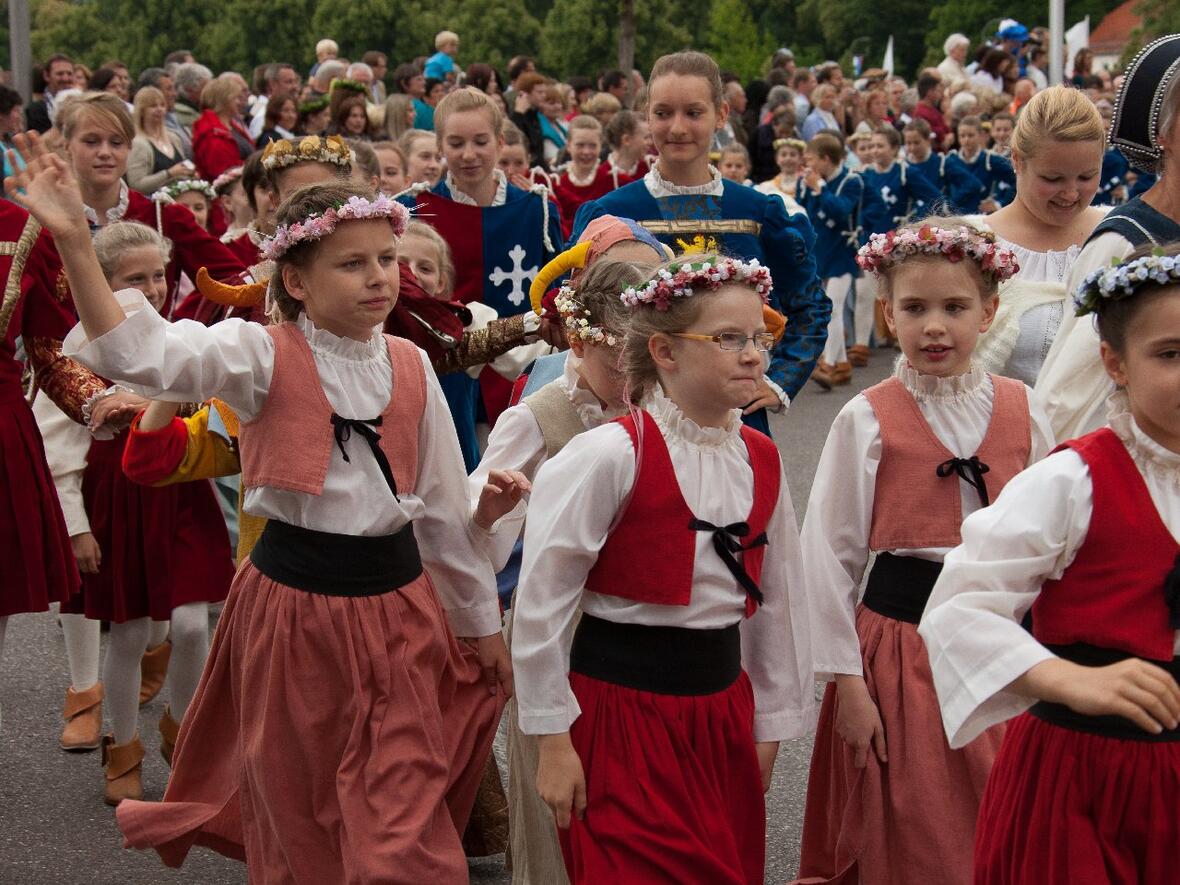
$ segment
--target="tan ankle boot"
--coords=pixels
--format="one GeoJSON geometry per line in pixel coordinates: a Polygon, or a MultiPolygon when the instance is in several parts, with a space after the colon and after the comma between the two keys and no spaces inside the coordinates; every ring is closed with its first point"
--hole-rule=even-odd
{"type": "Polygon", "coordinates": [[[864,367],[868,365],[870,352],[868,346],[863,344],[855,344],[848,347],[847,350],[849,361],[853,367],[864,367]]]}
{"type": "Polygon", "coordinates": [[[852,366],[847,360],[836,364],[831,370],[831,380],[834,385],[842,385],[850,383],[852,376],[852,366]]]}
{"type": "Polygon", "coordinates": [[[63,716],[66,721],[62,734],[60,744],[64,751],[92,751],[100,746],[102,738],[102,704],[104,693],[102,682],[98,682],[88,689],[79,692],[71,688],[67,689],[63,712],[63,716]]]}
{"type": "Polygon", "coordinates": [[[108,735],[103,738],[102,749],[102,761],[105,768],[105,778],[104,801],[109,805],[116,806],[125,799],[141,800],[143,796],[142,775],[142,761],[145,755],[143,746],[138,736],[123,745],[115,744],[112,736],[108,735]]]}
{"type": "Polygon", "coordinates": [[[161,737],[160,752],[167,764],[171,767],[173,754],[179,731],[179,723],[171,716],[170,707],[166,706],[163,714],[159,722],[159,729],[161,737]]]}
{"type": "Polygon", "coordinates": [[[154,698],[162,688],[166,678],[172,645],[170,640],[165,640],[161,645],[146,651],[141,660],[141,685],[139,699],[140,706],[144,705],[154,698]]]}
{"type": "Polygon", "coordinates": [[[810,377],[816,383],[824,390],[831,390],[833,383],[832,375],[833,367],[820,358],[810,377]]]}

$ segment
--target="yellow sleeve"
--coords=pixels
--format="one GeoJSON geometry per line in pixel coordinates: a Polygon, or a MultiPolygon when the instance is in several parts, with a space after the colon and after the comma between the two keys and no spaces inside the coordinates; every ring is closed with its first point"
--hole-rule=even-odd
{"type": "MultiPolygon", "coordinates": [[[[219,434],[209,430],[210,405],[206,405],[184,421],[187,437],[184,455],[174,471],[169,476],[154,484],[165,485],[237,474],[242,471],[236,440],[227,440],[219,434]]],[[[238,428],[236,416],[230,421],[225,413],[230,410],[214,399],[212,406],[217,407],[227,427],[234,431],[238,428]]]]}

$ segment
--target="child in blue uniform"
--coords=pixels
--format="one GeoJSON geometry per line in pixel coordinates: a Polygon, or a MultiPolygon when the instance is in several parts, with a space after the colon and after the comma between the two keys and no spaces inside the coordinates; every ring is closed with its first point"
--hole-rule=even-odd
{"type": "Polygon", "coordinates": [[[899,133],[890,126],[872,134],[874,166],[861,172],[866,188],[876,192],[880,199],[865,207],[862,217],[862,244],[873,233],[885,233],[910,220],[918,213],[919,207],[934,206],[941,198],[941,192],[926,176],[898,156],[901,140],[899,133]]]}
{"type": "MultiPolygon", "coordinates": [[[[987,192],[984,184],[969,170],[964,162],[954,153],[940,154],[933,153],[929,125],[924,120],[912,120],[902,132],[907,158],[911,167],[918,170],[940,191],[945,204],[944,213],[963,214],[971,211],[971,207],[977,207],[987,192]]],[[[923,201],[918,207],[919,215],[930,214],[937,207],[923,201]]]]}
{"type": "Polygon", "coordinates": [[[957,131],[959,146],[957,151],[952,152],[984,186],[985,193],[981,201],[974,207],[962,207],[971,213],[989,213],[1010,203],[1015,195],[1016,180],[1013,166],[1010,160],[984,147],[985,137],[980,117],[972,115],[963,118],[959,123],[957,131]]]}

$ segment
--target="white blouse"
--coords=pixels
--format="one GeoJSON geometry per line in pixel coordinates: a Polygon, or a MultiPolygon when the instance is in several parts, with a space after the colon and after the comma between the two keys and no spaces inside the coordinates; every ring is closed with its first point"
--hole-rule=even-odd
{"type": "MultiPolygon", "coordinates": [[[[502,412],[490,435],[484,454],[469,480],[473,516],[482,489],[491,469],[520,471],[532,482],[547,458],[546,444],[539,425],[531,409],[522,402],[502,412]]],[[[472,535],[489,558],[497,572],[504,568],[525,522],[529,495],[525,494],[512,511],[499,519],[487,531],[471,520],[472,535]]],[[[562,374],[556,381],[573,405],[584,427],[590,430],[618,416],[618,411],[605,411],[596,396],[588,389],[579,385],[578,367],[582,361],[570,351],[567,356],[562,374]]]]}
{"type": "MultiPolygon", "coordinates": [[[[1012,480],[993,505],[969,518],[962,527],[963,543],[949,554],[918,629],[927,646],[947,736],[953,748],[963,746],[989,727],[1027,710],[1036,701],[1006,691],[1007,686],[1035,665],[1054,656],[1019,623],[1035,601],[1044,582],[1060,578],[1084,542],[1093,512],[1092,485],[1086,463],[1071,449],[1051,455],[1012,480]]],[[[1122,440],[1143,477],[1160,516],[1173,536],[1180,540],[1180,455],[1155,442],[1138,427],[1128,410],[1124,393],[1111,396],[1110,425],[1122,440]]]]}
{"type": "MultiPolygon", "coordinates": [[[[882,451],[880,427],[869,401],[862,394],[855,397],[841,410],[832,425],[817,468],[801,535],[810,601],[816,678],[824,682],[839,674],[862,675],[862,658],[855,623],[855,607],[870,555],[869,545],[877,477],[882,451]]],[[[916,372],[902,358],[894,372],[914,398],[922,414],[939,441],[957,457],[969,457],[977,452],[991,420],[994,391],[990,376],[977,367],[961,377],[941,378],[916,372]]],[[[1046,418],[1030,403],[1032,441],[1029,464],[1039,460],[1054,445],[1046,418]]],[[[980,508],[978,491],[960,478],[960,499],[964,518],[980,508]]],[[[949,548],[891,550],[892,553],[941,562],[949,548]]]]}
{"type": "MultiPolygon", "coordinates": [[[[534,487],[525,534],[524,559],[513,625],[513,659],[522,732],[533,734],[564,733],[581,713],[567,680],[571,623],[580,605],[586,613],[613,622],[709,629],[740,624],[743,665],[753,686],[756,708],[754,730],[756,741],[775,741],[803,736],[812,729],[815,718],[808,619],[795,518],[785,475],[780,474],[780,495],[767,529],[769,541],[760,584],[766,601],[751,618],[744,618],[746,596],[713,548],[709,533],[697,533],[691,602],[687,607],[650,604],[586,591],[584,583],[633,486],[637,454],[624,427],[611,423],[581,434],[541,468],[534,487]]],[[[701,427],[686,417],[658,388],[645,402],[667,444],[679,487],[696,517],[721,525],[747,517],[753,500],[753,474],[736,410],[726,428],[701,427]]]]}
{"type": "MultiPolygon", "coordinates": [[[[244,511],[312,530],[363,536],[388,536],[413,521],[422,559],[435,584],[456,636],[486,636],[500,629],[500,616],[490,563],[472,544],[467,531],[470,508],[460,450],[446,401],[425,352],[421,354],[426,380],[425,411],[419,428],[417,477],[414,492],[393,496],[364,440],[355,435],[346,444],[352,451],[351,462],[345,462],[338,446],[333,444],[323,492],[318,496],[268,487],[245,490],[244,511]]],[[[211,327],[187,320],[170,323],[149,307],[139,290],[122,290],[116,296],[129,315],[125,321],[102,337],[90,342],[79,324],[66,338],[63,351],[101,375],[121,381],[147,397],[176,402],[202,401],[216,395],[232,407],[244,424],[259,415],[265,403],[274,367],[274,341],[261,325],[232,317],[211,327]]],[[[343,418],[370,419],[384,413],[392,393],[392,371],[386,344],[377,328],[367,342],[344,338],[319,329],[302,313],[296,323],[308,339],[322,387],[333,409],[343,418]]]]}

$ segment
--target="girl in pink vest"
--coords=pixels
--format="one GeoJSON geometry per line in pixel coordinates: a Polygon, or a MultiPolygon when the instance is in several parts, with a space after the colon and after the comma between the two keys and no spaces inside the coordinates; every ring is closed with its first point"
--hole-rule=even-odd
{"type": "Polygon", "coordinates": [[[963,523],[963,544],[950,554],[922,621],[947,735],[955,747],[1013,716],[983,796],[975,845],[975,882],[981,885],[1094,885],[1175,882],[1180,864],[1180,657],[1180,408],[1180,247],[1171,246],[1163,256],[1141,249],[1120,266],[1096,270],[1081,286],[1075,298],[1078,316],[1096,312],[1103,366],[1120,390],[1108,400],[1108,426],[1072,441],[1013,481],[994,505],[963,523]]]}
{"type": "Polygon", "coordinates": [[[1030,412],[1028,389],[1021,383],[985,373],[971,362],[976,341],[995,316],[997,285],[1016,271],[1013,254],[957,218],[937,218],[873,236],[857,257],[861,268],[879,277],[885,316],[904,353],[892,377],[854,397],[835,418],[818,466],[801,535],[812,607],[815,678],[827,682],[809,777],[799,882],[924,883],[967,885],[971,874],[971,848],[978,805],[1002,732],[993,729],[963,749],[951,750],[938,726],[938,703],[917,624],[947,551],[959,544],[962,518],[993,501],[1007,481],[1046,453],[1053,443],[1042,415],[1030,412]],[[857,595],[872,554],[876,555],[860,605],[857,595]]]}
{"type": "Polygon", "coordinates": [[[661,266],[650,280],[622,292],[632,312],[622,359],[634,408],[627,417],[578,435],[540,469],[533,486],[514,618],[513,655],[522,687],[518,699],[521,731],[540,736],[539,792],[554,813],[571,882],[668,882],[750,885],[764,881],[765,799],[779,742],[809,733],[814,710],[807,622],[793,509],[777,450],[767,437],[741,425],[741,407],[754,399],[771,339],[761,309],[771,289],[770,274],[759,263],[707,255],[661,266]],[[583,614],[570,643],[570,627],[580,606],[583,614]]]}
{"type": "Polygon", "coordinates": [[[168,865],[179,865],[195,843],[247,861],[251,882],[465,882],[467,870],[458,834],[470,808],[510,676],[490,564],[467,540],[468,497],[455,433],[426,355],[407,342],[378,332],[398,295],[397,241],[408,215],[393,202],[344,183],[304,188],[281,206],[267,256],[277,262],[270,290],[278,323],[268,327],[232,318],[210,327],[187,321],[168,324],[133,290],[113,295],[95,259],[77,187],[65,165],[32,137],[18,141],[29,164],[11,184],[60,245],[82,323],[66,347],[105,373],[155,398],[196,402],[217,394],[238,413],[246,511],[269,519],[265,532],[235,577],[200,684],[176,742],[173,774],[163,803],[124,802],[118,819],[130,846],[155,848],[168,865]],[[464,658],[454,635],[467,636],[480,661],[464,658]]]}

